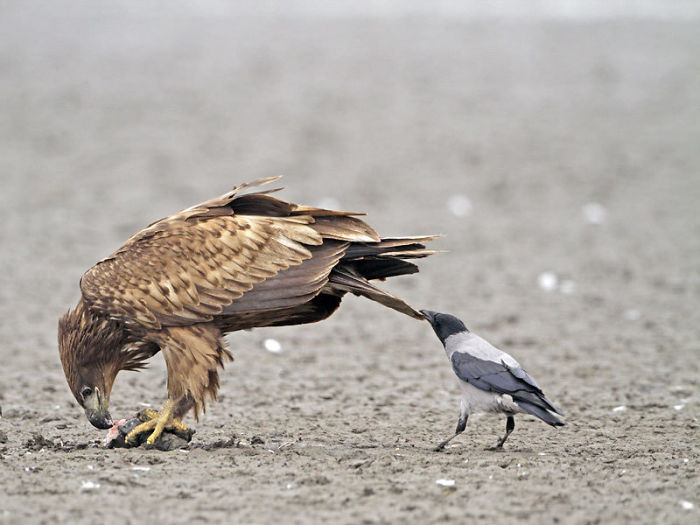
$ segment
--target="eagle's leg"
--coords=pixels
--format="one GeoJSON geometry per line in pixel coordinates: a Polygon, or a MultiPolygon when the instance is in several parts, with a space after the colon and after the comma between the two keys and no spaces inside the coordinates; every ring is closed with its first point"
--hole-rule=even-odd
{"type": "Polygon", "coordinates": [[[175,401],[169,398],[164,404],[159,412],[151,410],[141,411],[140,417],[147,420],[134,428],[126,437],[126,442],[133,443],[137,441],[137,436],[145,432],[152,431],[146,442],[152,446],[166,428],[171,429],[178,434],[190,435],[191,431],[181,422],[181,418],[187,410],[183,410],[183,403],[175,401]]]}

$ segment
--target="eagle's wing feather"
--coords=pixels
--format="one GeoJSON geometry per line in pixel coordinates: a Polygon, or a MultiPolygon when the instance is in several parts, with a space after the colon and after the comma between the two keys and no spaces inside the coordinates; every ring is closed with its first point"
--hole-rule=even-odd
{"type": "Polygon", "coordinates": [[[322,245],[309,247],[312,257],[298,265],[290,267],[265,280],[255,284],[252,289],[246,292],[239,298],[223,308],[223,314],[229,315],[234,314],[248,313],[292,307],[305,302],[316,296],[329,280],[329,275],[347,249],[348,242],[326,241],[322,245]]]}
{"type": "Polygon", "coordinates": [[[330,272],[351,242],[381,242],[379,236],[368,224],[351,216],[360,214],[301,206],[270,196],[274,190],[250,192],[251,188],[275,181],[279,176],[238,186],[230,192],[155,222],[129,239],[121,248],[86,272],[81,280],[82,295],[91,308],[135,328],[158,329],[169,326],[184,326],[210,321],[216,316],[295,306],[314,297],[328,281],[330,272]]]}
{"type": "MultiPolygon", "coordinates": [[[[178,217],[158,223],[158,230],[132,239],[127,245],[86,272],[81,281],[83,295],[92,307],[128,324],[135,322],[148,329],[158,329],[164,326],[181,326],[210,320],[258,284],[312,257],[310,247],[322,245],[323,237],[310,226],[311,217],[296,217],[292,218],[222,215],[213,217],[182,220],[178,217]]],[[[317,290],[323,285],[322,279],[338,259],[325,257],[326,268],[312,268],[303,287],[303,294],[309,294],[308,283],[318,281],[317,290]]]]}

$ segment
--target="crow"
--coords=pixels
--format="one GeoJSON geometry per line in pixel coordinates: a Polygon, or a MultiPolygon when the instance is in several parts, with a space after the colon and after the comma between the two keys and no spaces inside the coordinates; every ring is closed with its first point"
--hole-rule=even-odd
{"type": "Polygon", "coordinates": [[[514,415],[518,413],[527,413],[535,416],[552,426],[564,426],[564,422],[551,412],[564,416],[546,397],[535,381],[520,365],[513,357],[495,347],[477,335],[469,331],[462,321],[453,315],[425,310],[420,311],[429,322],[442,344],[462,387],[461,407],[459,420],[455,434],[438,445],[435,450],[440,451],[453,439],[465,430],[469,414],[474,411],[498,413],[507,415],[506,433],[493,449],[501,449],[515,426],[514,415]]]}

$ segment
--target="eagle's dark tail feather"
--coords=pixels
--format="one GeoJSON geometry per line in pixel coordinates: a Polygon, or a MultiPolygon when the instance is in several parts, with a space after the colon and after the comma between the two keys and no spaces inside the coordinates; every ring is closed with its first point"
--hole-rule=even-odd
{"type": "Polygon", "coordinates": [[[365,297],[417,319],[423,319],[422,314],[400,299],[372,285],[369,281],[377,279],[381,280],[395,276],[415,273],[419,270],[416,265],[404,259],[423,258],[437,252],[433,250],[427,250],[423,243],[435,238],[435,236],[417,237],[386,238],[376,243],[353,243],[349,246],[339,264],[334,268],[329,277],[329,285],[331,289],[343,292],[348,292],[365,297]]]}
{"type": "Polygon", "coordinates": [[[418,266],[405,259],[423,258],[439,252],[432,250],[426,250],[424,243],[434,239],[439,236],[424,236],[422,237],[408,237],[386,238],[377,243],[353,243],[347,249],[341,261],[344,266],[353,268],[355,272],[368,280],[377,279],[381,280],[398,275],[412,274],[418,272],[418,266]]]}

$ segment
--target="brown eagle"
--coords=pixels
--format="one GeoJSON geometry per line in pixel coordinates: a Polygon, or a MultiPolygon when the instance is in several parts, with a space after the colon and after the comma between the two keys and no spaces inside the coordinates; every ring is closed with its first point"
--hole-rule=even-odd
{"type": "Polygon", "coordinates": [[[162,350],[167,369],[168,399],[160,412],[152,412],[149,420],[135,428],[126,438],[133,441],[139,433],[152,431],[148,441],[151,445],[165,428],[185,429],[180,420],[191,409],[197,419],[206,402],[216,398],[219,385],[218,368],[233,357],[225,348],[223,337],[228,332],[256,327],[291,325],[320,321],[334,313],[346,292],[361,295],[422,321],[423,315],[400,299],[376,288],[368,281],[417,272],[417,266],[405,260],[434,254],[422,244],[436,236],[382,238],[355,213],[327,210],[290,203],[268,195],[280,189],[250,192],[250,188],[274,182],[279,176],[237,186],[232,191],[158,221],[131,237],[122,247],[86,272],[80,282],[82,295],[75,309],[66,313],[58,323],[58,344],[60,357],[70,389],[91,423],[98,428],[110,428],[109,399],[115,376],[122,370],[139,370],[147,359],[162,350]]]}

